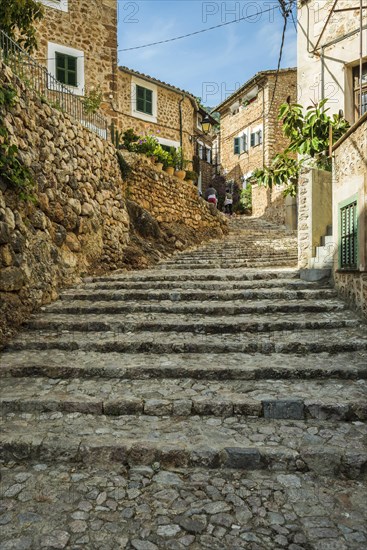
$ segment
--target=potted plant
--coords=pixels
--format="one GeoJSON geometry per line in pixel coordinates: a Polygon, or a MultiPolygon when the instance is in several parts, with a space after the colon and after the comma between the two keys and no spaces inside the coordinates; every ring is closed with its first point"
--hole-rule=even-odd
{"type": "Polygon", "coordinates": [[[176,158],[176,150],[174,147],[170,147],[170,151],[168,153],[167,151],[167,156],[164,162],[164,170],[170,175],[174,175],[175,170],[176,158]]]}
{"type": "Polygon", "coordinates": [[[182,148],[181,147],[175,150],[174,163],[175,169],[174,175],[178,178],[182,180],[184,180],[186,173],[185,169],[184,171],[184,166],[186,162],[183,158],[182,148]]]}
{"type": "Polygon", "coordinates": [[[162,145],[158,144],[153,153],[156,160],[156,167],[159,171],[163,169],[167,153],[167,152],[163,150],[162,145]]]}
{"type": "Polygon", "coordinates": [[[122,138],[122,142],[123,148],[124,148],[131,152],[135,152],[137,149],[138,143],[141,138],[138,134],[136,134],[132,128],[130,128],[124,132],[122,138]]]}
{"type": "Polygon", "coordinates": [[[194,171],[188,170],[190,171],[186,171],[185,180],[186,181],[189,183],[193,184],[194,183],[198,180],[198,174],[194,171]]]}
{"type": "Polygon", "coordinates": [[[156,160],[156,158],[154,154],[155,150],[159,144],[157,138],[156,138],[152,135],[146,135],[139,140],[136,146],[136,152],[144,154],[152,159],[156,160]]]}

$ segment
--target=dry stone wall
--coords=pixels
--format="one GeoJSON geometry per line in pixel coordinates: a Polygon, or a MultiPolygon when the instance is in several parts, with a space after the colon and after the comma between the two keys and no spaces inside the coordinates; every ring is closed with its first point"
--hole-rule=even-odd
{"type": "Polygon", "coordinates": [[[2,114],[12,142],[18,146],[21,159],[34,175],[36,203],[21,201],[17,189],[0,179],[0,345],[25,318],[36,308],[55,299],[61,287],[78,283],[81,275],[97,271],[105,271],[131,265],[142,267],[178,248],[177,240],[182,248],[210,236],[209,228],[214,237],[222,234],[223,220],[211,214],[207,204],[202,204],[188,189],[186,184],[180,184],[180,191],[172,192],[177,182],[157,173],[156,169],[141,161],[135,160],[140,167],[132,171],[132,182],[128,184],[122,178],[114,147],[64,114],[45,103],[14,76],[3,64],[0,68],[0,85],[12,85],[18,92],[18,102],[9,112],[2,114]],[[143,214],[149,219],[151,227],[155,227],[150,248],[155,249],[154,237],[161,238],[161,255],[149,255],[136,237],[143,214]],[[131,196],[142,203],[135,213],[132,227],[127,188],[135,189],[131,196]],[[178,221],[167,239],[167,231],[158,227],[162,219],[169,228],[172,221],[178,221]],[[132,259],[145,254],[148,259],[138,265],[132,259]],[[189,230],[177,231],[179,226],[189,230]]]}
{"type": "Polygon", "coordinates": [[[128,197],[138,204],[152,215],[161,224],[182,224],[194,230],[204,232],[208,238],[218,237],[227,232],[227,220],[218,210],[210,208],[205,200],[199,197],[197,187],[191,183],[181,180],[162,171],[158,171],[150,164],[148,160],[144,162],[138,155],[131,153],[124,153],[125,158],[133,169],[128,182],[128,197]]]}

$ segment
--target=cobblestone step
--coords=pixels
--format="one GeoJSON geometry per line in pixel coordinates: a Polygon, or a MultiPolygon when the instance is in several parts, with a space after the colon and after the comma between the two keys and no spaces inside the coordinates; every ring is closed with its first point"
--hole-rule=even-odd
{"type": "Polygon", "coordinates": [[[9,377],[2,380],[2,386],[5,397],[0,398],[1,414],[12,412],[24,412],[37,413],[55,411],[117,416],[121,415],[144,414],[154,416],[189,416],[194,415],[227,417],[235,415],[271,418],[335,420],[351,421],[360,420],[367,420],[367,381],[313,380],[301,381],[297,380],[279,381],[274,387],[274,380],[250,381],[196,381],[191,379],[139,380],[127,381],[116,378],[103,382],[97,379],[56,380],[42,377],[25,378],[21,380],[9,377]]]}
{"type": "Polygon", "coordinates": [[[179,269],[176,273],[173,269],[168,273],[162,272],[162,270],[153,269],[149,269],[142,271],[118,271],[104,276],[92,277],[85,277],[84,282],[89,283],[93,282],[140,281],[148,282],[149,281],[242,281],[284,279],[294,278],[299,279],[299,270],[282,268],[274,269],[269,269],[265,268],[259,271],[259,270],[248,268],[242,269],[240,268],[233,271],[222,269],[217,269],[204,272],[201,270],[189,270],[185,272],[179,269]]]}
{"type": "Polygon", "coordinates": [[[365,442],[367,434],[367,425],[361,422],[338,422],[311,420],[273,420],[235,416],[226,418],[193,416],[183,419],[178,417],[173,424],[171,418],[144,415],[102,416],[88,414],[55,412],[51,413],[6,413],[1,417],[0,458],[7,461],[14,459],[69,462],[90,464],[116,462],[122,465],[150,465],[158,461],[164,467],[201,466],[211,468],[225,467],[247,470],[262,470],[266,469],[286,472],[311,471],[321,475],[337,476],[342,475],[356,479],[365,477],[367,461],[365,442]]]}
{"type": "Polygon", "coordinates": [[[230,291],[226,289],[219,290],[206,291],[199,288],[185,291],[171,291],[157,290],[153,291],[141,290],[125,290],[113,291],[109,290],[75,289],[64,292],[61,296],[61,300],[89,300],[92,298],[96,301],[112,301],[128,299],[129,300],[141,300],[145,301],[149,300],[162,301],[166,300],[175,301],[193,301],[197,300],[202,301],[207,300],[218,301],[223,300],[227,301],[240,300],[291,300],[322,300],[336,297],[336,290],[327,288],[321,289],[317,287],[302,290],[270,289],[254,289],[230,291]]]}
{"type": "Polygon", "coordinates": [[[53,314],[64,313],[84,315],[105,313],[110,315],[115,314],[141,312],[180,314],[201,314],[215,316],[278,313],[300,313],[344,311],[347,307],[345,303],[338,300],[316,300],[288,301],[284,300],[248,301],[244,304],[239,304],[232,301],[210,302],[177,302],[165,301],[157,302],[131,301],[94,301],[90,300],[57,301],[46,307],[40,308],[45,316],[53,314]]]}
{"type": "Polygon", "coordinates": [[[244,315],[224,315],[220,318],[207,317],[203,314],[180,315],[168,313],[162,318],[161,313],[138,313],[114,314],[112,318],[107,314],[89,314],[87,320],[72,314],[54,314],[47,316],[39,315],[28,321],[25,326],[28,330],[37,331],[65,331],[86,332],[90,331],[123,333],[138,332],[165,332],[213,334],[262,333],[281,331],[295,331],[329,329],[334,329],[348,327],[357,327],[361,325],[361,321],[348,311],[335,312],[314,312],[307,319],[303,314],[277,314],[273,313],[262,315],[258,314],[256,320],[250,314],[244,315]]]}
{"type": "Polygon", "coordinates": [[[43,548],[155,550],[213,549],[288,550],[362,549],[366,544],[367,404],[367,330],[326,285],[300,282],[298,270],[289,266],[298,253],[295,235],[260,220],[230,219],[231,236],[179,254],[158,267],[140,272],[119,271],[102,277],[86,277],[80,287],[65,292],[59,301],[43,309],[2,354],[0,367],[1,405],[0,459],[2,464],[0,497],[1,550],[43,548]]]}
{"type": "Polygon", "coordinates": [[[112,352],[107,354],[90,351],[72,351],[53,349],[52,352],[39,350],[10,351],[2,353],[2,362],[0,370],[0,377],[42,376],[59,379],[76,378],[95,378],[106,379],[117,378],[125,380],[144,379],[154,379],[161,380],[171,378],[213,381],[234,380],[254,380],[273,379],[275,387],[279,380],[304,380],[338,378],[342,380],[350,380],[367,379],[367,352],[360,351],[335,354],[324,353],[307,355],[306,361],[304,355],[284,354],[279,353],[270,355],[256,354],[245,354],[229,352],[224,355],[211,353],[201,354],[168,354],[164,355],[143,353],[123,354],[112,352]]]}
{"type": "Polygon", "coordinates": [[[228,261],[207,261],[202,263],[196,262],[197,263],[183,262],[171,262],[173,263],[166,262],[163,264],[158,264],[157,269],[167,270],[172,269],[187,269],[191,270],[200,269],[233,269],[249,267],[254,268],[259,268],[272,266],[296,267],[298,258],[292,259],[282,259],[276,260],[268,259],[263,261],[256,259],[258,260],[228,261]]]}
{"type": "Polygon", "coordinates": [[[148,279],[139,281],[122,280],[116,281],[112,280],[106,281],[89,283],[84,285],[85,289],[109,290],[138,289],[149,289],[149,290],[178,288],[185,289],[191,289],[212,290],[221,289],[219,290],[229,289],[233,290],[242,289],[267,288],[300,289],[314,288],[313,283],[297,279],[283,279],[247,281],[198,281],[194,279],[190,281],[178,281],[174,280],[168,281],[152,281],[148,279]]]}
{"type": "Polygon", "coordinates": [[[294,259],[298,256],[296,252],[284,250],[285,251],[276,250],[270,251],[266,251],[263,256],[260,255],[258,250],[254,249],[252,252],[235,249],[234,250],[230,250],[207,252],[199,252],[187,254],[181,254],[176,256],[170,260],[163,262],[168,264],[177,263],[203,263],[221,260],[221,261],[229,259],[234,262],[240,262],[244,260],[265,260],[263,261],[282,259],[294,259]]]}
{"type": "Polygon", "coordinates": [[[77,548],[81,546],[90,549],[116,550],[122,548],[133,550],[191,549],[196,550],[250,549],[273,550],[280,548],[295,550],[314,549],[361,550],[367,545],[366,528],[365,484],[360,481],[344,480],[298,472],[289,474],[265,471],[247,471],[245,476],[241,470],[196,468],[177,469],[173,472],[163,469],[160,465],[125,468],[115,463],[107,470],[107,466],[33,462],[29,464],[19,461],[2,467],[2,545],[5,550],[12,548],[77,548]]]}
{"type": "Polygon", "coordinates": [[[32,349],[45,350],[63,349],[68,350],[95,351],[102,353],[109,353],[113,351],[123,353],[150,353],[154,354],[181,353],[218,353],[226,354],[230,352],[243,353],[298,353],[303,354],[327,352],[334,353],[363,350],[367,350],[367,338],[364,328],[352,328],[321,330],[314,331],[308,330],[298,332],[286,331],[256,335],[243,333],[239,334],[199,334],[190,332],[178,333],[156,332],[116,333],[95,331],[81,332],[62,332],[49,331],[27,332],[23,333],[12,341],[6,349],[11,350],[28,350],[32,349]]]}

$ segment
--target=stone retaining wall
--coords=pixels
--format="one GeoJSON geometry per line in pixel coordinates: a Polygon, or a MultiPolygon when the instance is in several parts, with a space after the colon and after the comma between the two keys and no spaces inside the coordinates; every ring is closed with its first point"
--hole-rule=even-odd
{"type": "MultiPolygon", "coordinates": [[[[21,201],[17,189],[0,181],[0,345],[12,332],[11,327],[15,327],[36,308],[57,298],[60,287],[77,283],[82,275],[98,270],[105,271],[137,264],[127,259],[138,254],[148,256],[148,260],[139,266],[148,265],[178,248],[183,248],[212,236],[220,236],[226,223],[221,216],[213,216],[206,203],[202,203],[189,185],[159,172],[151,165],[136,159],[131,182],[127,183],[122,178],[114,147],[77,123],[67,115],[49,106],[17,79],[3,64],[0,68],[0,84],[11,84],[16,88],[19,98],[17,104],[3,117],[12,141],[18,147],[21,158],[34,175],[36,203],[21,201]],[[150,248],[154,248],[154,237],[162,241],[160,256],[149,256],[142,243],[135,237],[139,227],[139,219],[131,222],[128,210],[129,189],[131,193],[131,197],[151,213],[150,224],[158,226],[161,220],[168,226],[174,222],[168,241],[164,232],[155,229],[150,248]]],[[[140,219],[144,211],[135,209],[136,215],[140,219]]]]}
{"type": "Polygon", "coordinates": [[[137,203],[146,210],[160,223],[183,223],[187,226],[197,231],[207,229],[213,232],[213,238],[227,231],[227,223],[225,218],[217,209],[209,209],[206,201],[198,196],[197,187],[191,183],[181,180],[162,171],[158,171],[148,160],[142,160],[140,156],[135,154],[124,152],[123,156],[133,169],[128,182],[128,195],[130,199],[137,203]]]}

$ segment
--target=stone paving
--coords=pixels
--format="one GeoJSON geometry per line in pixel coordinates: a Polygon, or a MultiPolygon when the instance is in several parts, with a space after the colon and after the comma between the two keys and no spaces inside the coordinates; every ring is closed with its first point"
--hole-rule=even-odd
{"type": "Polygon", "coordinates": [[[87,278],[81,286],[65,291],[59,299],[33,317],[1,356],[1,423],[0,550],[62,548],[159,550],[164,549],[337,550],[367,548],[367,398],[367,328],[337,297],[327,283],[307,283],[299,279],[295,266],[296,244],[294,234],[267,223],[251,219],[233,219],[227,240],[212,242],[144,272],[116,272],[108,276],[87,278]]]}

